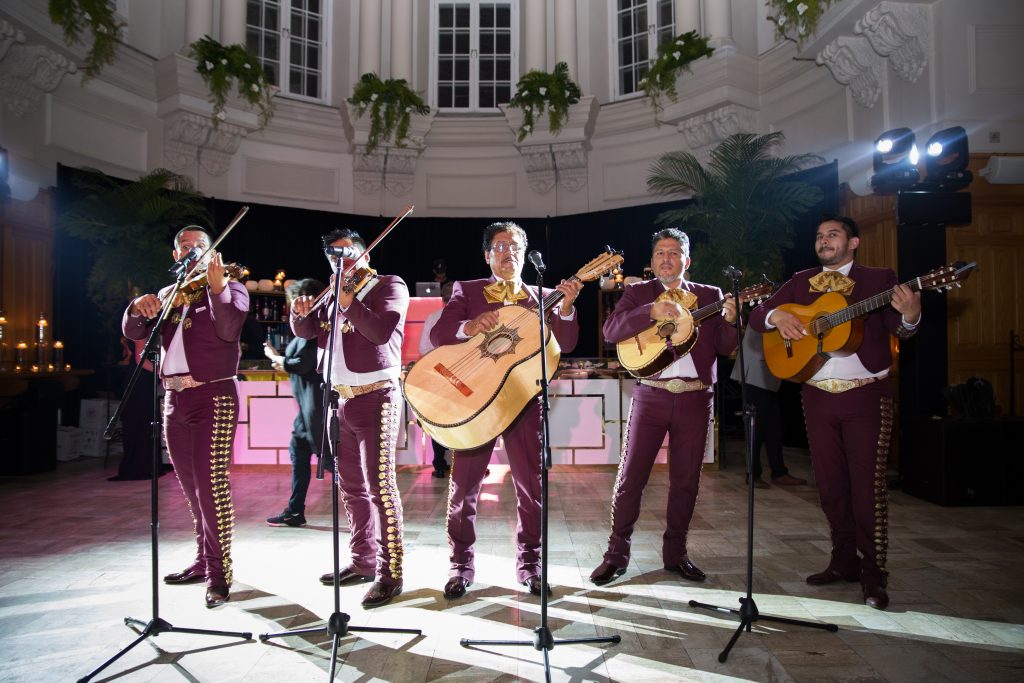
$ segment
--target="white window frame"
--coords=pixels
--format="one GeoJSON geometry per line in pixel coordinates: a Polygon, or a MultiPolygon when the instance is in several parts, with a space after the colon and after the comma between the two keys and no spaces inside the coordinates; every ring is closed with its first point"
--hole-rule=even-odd
{"type": "Polygon", "coordinates": [[[520,51],[520,17],[519,0],[431,0],[429,18],[430,39],[429,44],[429,91],[428,104],[442,113],[500,113],[499,107],[479,107],[479,90],[479,5],[499,1],[509,5],[511,17],[510,64],[510,96],[515,94],[516,84],[520,77],[519,69],[520,51]],[[440,4],[465,4],[471,6],[470,17],[470,107],[463,108],[439,107],[437,97],[439,32],[438,21],[440,4]]]}
{"type": "Polygon", "coordinates": [[[316,97],[289,92],[290,80],[290,17],[293,0],[277,0],[280,8],[278,36],[279,54],[279,83],[275,85],[278,89],[276,96],[295,100],[325,104],[330,103],[331,91],[331,61],[330,48],[331,42],[328,38],[332,32],[333,0],[320,0],[320,38],[319,42],[320,56],[320,95],[316,97]]]}
{"type": "MultiPolygon", "coordinates": [[[[639,87],[631,93],[621,93],[619,75],[620,65],[619,61],[618,4],[617,0],[611,0],[608,4],[609,14],[609,33],[610,39],[609,62],[609,73],[611,77],[611,87],[612,99],[616,101],[638,98],[645,95],[644,91],[639,87]]],[[[646,0],[648,20],[647,38],[648,42],[648,61],[651,65],[657,57],[659,26],[655,23],[651,23],[651,17],[657,22],[657,11],[659,0],[646,0]]],[[[676,27],[675,4],[671,2],[673,35],[677,35],[676,27]]]]}

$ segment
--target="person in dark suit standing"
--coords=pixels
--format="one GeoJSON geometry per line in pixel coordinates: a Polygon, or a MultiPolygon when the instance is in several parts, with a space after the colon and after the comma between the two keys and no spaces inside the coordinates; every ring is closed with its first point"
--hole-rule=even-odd
{"type": "MultiPolygon", "coordinates": [[[[295,418],[289,446],[292,474],[291,494],[287,505],[283,512],[266,520],[269,526],[302,526],[307,523],[304,514],[306,497],[311,477],[310,462],[313,455],[320,452],[323,436],[323,381],[317,369],[318,363],[317,345],[315,341],[296,336],[290,340],[283,355],[268,342],[264,346],[264,353],[271,361],[274,368],[288,373],[292,393],[298,404],[299,410],[295,418]]],[[[325,285],[314,279],[305,279],[289,285],[286,291],[286,299],[289,306],[300,296],[318,296],[323,290],[325,285]]]]}
{"type": "MultiPolygon", "coordinates": [[[[162,332],[163,359],[159,369],[164,388],[164,432],[170,457],[195,522],[198,550],[196,560],[184,570],[164,576],[166,584],[206,581],[206,607],[217,607],[227,601],[233,577],[231,546],[234,515],[230,492],[229,469],[237,423],[238,399],[237,373],[241,354],[239,340],[243,323],[248,314],[249,296],[245,286],[228,278],[221,254],[210,250],[206,272],[208,284],[185,296],[184,303],[172,309],[164,322],[162,332]]],[[[122,331],[130,340],[146,339],[160,312],[162,303],[158,295],[146,294],[133,300],[122,317],[122,331]]],[[[180,230],[174,240],[173,258],[178,261],[196,247],[206,253],[211,243],[210,236],[202,227],[191,225],[180,230]]]]}
{"type": "MultiPolygon", "coordinates": [[[[526,232],[514,222],[496,222],[485,228],[483,236],[483,257],[493,274],[489,278],[455,282],[451,297],[430,334],[430,342],[436,346],[459,343],[495,326],[499,323],[498,311],[505,305],[517,304],[534,309],[539,303],[537,287],[523,284],[522,275],[527,244],[526,232]]],[[[541,595],[540,564],[541,526],[540,508],[541,480],[540,462],[541,434],[539,399],[533,399],[502,434],[515,487],[518,520],[516,531],[517,558],[516,579],[535,595],[541,595]]],[[[444,588],[445,597],[452,600],[462,597],[475,578],[474,546],[476,538],[476,520],[480,490],[496,439],[471,450],[454,452],[452,459],[446,529],[451,550],[449,579],[444,588]]],[[[550,317],[550,328],[563,352],[570,352],[578,341],[579,327],[574,302],[582,286],[581,282],[564,280],[555,288],[565,295],[550,317]]]]}
{"type": "MultiPolygon", "coordinates": [[[[791,475],[784,461],[782,437],[782,419],[778,391],[783,381],[771,374],[764,360],[762,334],[748,327],[744,332],[742,344],[743,349],[746,391],[746,397],[755,410],[755,419],[751,436],[753,457],[752,470],[755,486],[759,488],[771,488],[762,478],[763,469],[760,458],[761,448],[765,446],[770,467],[772,484],[790,486],[807,484],[805,479],[791,475]]],[[[741,368],[737,358],[730,379],[741,382],[741,368]]]]}
{"type": "Polygon", "coordinates": [[[914,334],[921,319],[920,294],[899,283],[892,269],[863,267],[854,261],[860,241],[858,224],[846,216],[826,215],[820,223],[815,236],[815,251],[822,266],[798,272],[769,299],[751,313],[750,326],[761,333],[776,329],[787,340],[801,340],[808,335],[799,317],[778,308],[784,304],[810,305],[825,292],[839,292],[855,303],[893,289],[891,304],[865,316],[862,343],[853,355],[831,357],[802,387],[802,399],[812,461],[822,507],[830,527],[832,550],[827,568],[806,578],[811,585],[861,581],[864,604],[880,610],[888,606],[886,558],[888,536],[886,469],[893,421],[891,388],[887,378],[893,360],[890,343],[891,334],[905,340],[914,334]]]}
{"type": "MultiPolygon", "coordinates": [[[[625,573],[630,557],[631,538],[639,516],[642,495],[662,443],[668,433],[669,492],[662,552],[664,568],[692,581],[704,581],[706,575],[688,558],[687,535],[697,497],[701,467],[707,444],[713,399],[713,386],[717,377],[717,355],[728,355],[736,349],[738,338],[734,325],[736,304],[729,296],[720,315],[702,321],[697,339],[691,350],[652,378],[639,380],[633,390],[624,447],[612,496],[610,537],[604,559],[589,577],[597,585],[604,585],[625,573]]],[[[690,264],[688,235],[676,228],[666,228],[652,235],[652,268],[656,279],[629,286],[602,328],[607,341],[614,344],[636,335],[656,323],[686,316],[685,311],[715,303],[723,298],[720,288],[691,282],[684,275],[690,264]]]]}
{"type": "MultiPolygon", "coordinates": [[[[325,246],[351,248],[351,256],[327,256],[333,264],[342,257],[344,270],[356,262],[362,276],[341,289],[340,298],[335,302],[333,289],[314,311],[314,296],[300,296],[292,303],[290,324],[296,336],[316,340],[325,361],[330,329],[337,313],[331,373],[332,389],[339,394],[338,421],[338,452],[335,459],[344,506],[350,529],[350,564],[339,572],[338,581],[343,584],[374,581],[361,602],[367,608],[385,605],[402,592],[403,526],[401,499],[395,478],[395,451],[404,401],[398,382],[401,369],[401,349],[409,300],[408,286],[399,276],[379,275],[370,269],[365,241],[355,230],[338,229],[324,237],[325,246]]],[[[321,584],[333,585],[335,579],[333,570],[320,577],[321,584]]],[[[322,363],[325,378],[328,364],[322,363]]]]}

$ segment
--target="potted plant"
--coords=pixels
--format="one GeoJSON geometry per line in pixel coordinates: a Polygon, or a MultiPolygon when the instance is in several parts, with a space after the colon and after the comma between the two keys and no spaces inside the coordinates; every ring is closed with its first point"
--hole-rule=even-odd
{"type": "Polygon", "coordinates": [[[259,111],[259,128],[264,128],[273,116],[272,95],[272,86],[267,80],[259,60],[241,44],[224,45],[206,35],[190,44],[190,56],[197,61],[196,69],[210,91],[213,107],[213,120],[215,126],[226,117],[224,110],[227,96],[233,85],[237,88],[238,95],[259,111]]]}
{"type": "Polygon", "coordinates": [[[713,283],[726,265],[732,265],[749,274],[765,274],[776,280],[782,275],[782,250],[792,246],[792,222],[822,199],[821,189],[803,182],[787,180],[786,176],[823,159],[813,154],[774,157],[770,153],[785,140],[781,131],[764,135],[737,133],[728,137],[712,150],[706,168],[690,152],[668,152],[654,161],[647,179],[648,189],[657,194],[693,193],[696,200],[682,208],[665,212],[658,216],[657,223],[664,225],[679,225],[689,232],[701,249],[700,257],[693,260],[693,280],[713,283]]]}
{"type": "Polygon", "coordinates": [[[370,154],[381,142],[393,138],[395,147],[404,147],[409,133],[411,114],[427,115],[431,111],[419,94],[411,89],[405,79],[394,79],[382,80],[377,74],[370,72],[361,76],[347,101],[352,105],[355,118],[361,118],[368,110],[370,115],[370,127],[365,153],[370,154]]]}
{"type": "Polygon", "coordinates": [[[113,4],[105,0],[49,0],[48,9],[51,21],[61,27],[65,42],[69,45],[82,42],[84,30],[88,30],[92,33],[93,41],[86,58],[83,73],[83,82],[95,77],[103,67],[114,60],[117,44],[122,36],[122,28],[126,25],[116,19],[113,4]]]}
{"type": "Polygon", "coordinates": [[[776,25],[776,35],[781,39],[793,39],[791,35],[795,32],[797,37],[794,39],[798,45],[803,43],[807,38],[813,34],[820,18],[836,0],[767,0],[770,13],[768,19],[776,25]]]}
{"type": "Polygon", "coordinates": [[[87,295],[104,318],[102,329],[118,329],[120,315],[130,298],[144,292],[153,292],[170,283],[167,271],[172,239],[177,229],[191,223],[210,225],[210,216],[203,196],[195,191],[189,179],[165,169],[157,169],[130,183],[125,183],[95,170],[87,169],[77,174],[73,182],[78,198],[57,216],[59,229],[86,242],[94,248],[95,258],[85,283],[87,295]]]}
{"type": "Polygon", "coordinates": [[[661,97],[666,94],[674,103],[678,98],[676,81],[681,71],[689,71],[692,62],[702,57],[710,57],[715,51],[709,47],[707,38],[699,35],[696,31],[689,31],[664,42],[658,47],[658,57],[651,65],[640,84],[656,111],[661,109],[661,97]]]}
{"type": "Polygon", "coordinates": [[[522,110],[523,120],[517,132],[517,141],[521,142],[533,131],[536,117],[547,111],[549,131],[556,135],[568,119],[570,106],[579,102],[581,97],[580,87],[570,78],[567,62],[556,63],[554,70],[550,73],[538,70],[531,70],[518,80],[516,92],[507,105],[522,110]]]}

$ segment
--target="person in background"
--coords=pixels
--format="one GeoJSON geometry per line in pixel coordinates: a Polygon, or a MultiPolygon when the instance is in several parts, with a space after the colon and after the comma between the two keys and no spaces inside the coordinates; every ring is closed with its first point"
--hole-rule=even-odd
{"type": "MultiPolygon", "coordinates": [[[[612,495],[611,532],[603,561],[589,576],[594,585],[604,585],[625,573],[630,558],[631,540],[639,516],[642,496],[663,441],[668,433],[668,503],[662,545],[663,568],[691,581],[705,581],[706,575],[689,558],[687,547],[688,529],[697,499],[702,462],[706,450],[713,399],[713,386],[717,378],[717,356],[732,354],[739,342],[734,324],[737,312],[735,301],[728,296],[721,314],[702,321],[697,340],[690,352],[675,361],[653,378],[638,380],[632,395],[624,447],[612,495]]],[[[659,322],[684,317],[684,310],[705,306],[724,299],[720,288],[689,281],[684,273],[690,266],[688,235],[675,228],[667,228],[653,234],[651,266],[656,279],[629,286],[602,329],[607,341],[618,344],[659,322]]]]}
{"type": "MultiPolygon", "coordinates": [[[[762,479],[762,466],[760,458],[762,443],[766,449],[773,483],[785,486],[802,485],[807,483],[805,479],[790,475],[783,458],[782,421],[778,392],[782,380],[771,374],[764,360],[762,335],[754,329],[746,328],[742,341],[746,379],[746,397],[755,410],[754,428],[751,435],[753,458],[752,469],[755,487],[767,489],[771,486],[762,479]]],[[[730,379],[740,382],[740,364],[737,358],[730,379]]]]}
{"type": "Polygon", "coordinates": [[[826,292],[840,293],[856,303],[891,290],[891,304],[864,316],[862,341],[854,354],[830,357],[802,387],[801,392],[813,468],[821,505],[829,524],[832,546],[829,564],[823,571],[807,576],[807,584],[822,585],[843,581],[861,583],[864,605],[883,610],[890,604],[887,592],[888,489],[885,477],[894,418],[889,373],[893,360],[890,338],[908,339],[915,334],[922,317],[920,294],[899,283],[892,269],[866,267],[854,262],[860,242],[858,223],[848,217],[827,214],[818,225],[814,245],[820,266],[797,273],[770,298],[751,313],[750,327],[763,333],[775,329],[785,340],[804,340],[808,333],[799,317],[779,307],[785,304],[811,305],[826,292]]]}
{"type": "MultiPolygon", "coordinates": [[[[108,481],[125,481],[150,479],[152,475],[153,447],[153,433],[151,424],[154,419],[152,393],[154,379],[152,362],[146,359],[131,393],[123,397],[124,404],[121,416],[121,437],[123,453],[116,475],[107,478],[108,481]]],[[[133,371],[138,364],[145,344],[145,340],[132,340],[122,337],[122,345],[127,365],[118,365],[133,371]]],[[[161,466],[159,472],[160,477],[171,469],[161,466]]],[[[125,382],[131,377],[130,372],[126,377],[125,382]]]]}
{"type": "MultiPolygon", "coordinates": [[[[196,525],[197,557],[185,570],[164,576],[165,583],[180,584],[206,580],[206,607],[214,608],[227,602],[233,577],[231,546],[234,515],[230,491],[229,470],[238,415],[238,386],[236,377],[240,358],[239,336],[249,308],[249,293],[241,283],[229,280],[221,254],[210,250],[210,236],[201,226],[189,225],[176,233],[172,256],[177,262],[197,248],[207,256],[206,285],[185,296],[183,303],[170,310],[162,328],[163,359],[159,369],[166,393],[164,404],[164,434],[174,468],[196,525]]],[[[122,331],[130,340],[146,339],[162,308],[161,298],[154,294],[146,294],[133,300],[122,315],[122,331]]]]}
{"type": "MultiPolygon", "coordinates": [[[[268,342],[264,344],[264,353],[272,362],[274,369],[288,373],[293,396],[297,401],[299,409],[294,421],[289,448],[292,471],[291,494],[287,505],[281,513],[266,520],[269,526],[304,526],[307,520],[304,515],[306,497],[311,477],[310,462],[313,455],[320,452],[323,438],[323,381],[317,369],[318,362],[316,341],[296,336],[290,341],[282,354],[268,342]]],[[[323,290],[325,285],[314,279],[305,279],[291,284],[286,288],[286,300],[289,307],[298,296],[317,297],[323,290]]]]}
{"type": "MultiPolygon", "coordinates": [[[[425,355],[435,348],[430,339],[430,333],[442,314],[443,306],[430,314],[424,322],[419,341],[419,349],[421,356],[425,355]]],[[[433,451],[433,463],[434,471],[432,476],[436,478],[443,478],[451,471],[446,459],[447,448],[431,438],[431,443],[433,451]]],[[[442,303],[446,305],[451,296],[452,287],[446,287],[445,284],[451,284],[450,281],[443,281],[441,289],[442,303]]],[[[438,262],[443,267],[444,262],[439,259],[434,262],[435,274],[438,268],[438,262]]]]}

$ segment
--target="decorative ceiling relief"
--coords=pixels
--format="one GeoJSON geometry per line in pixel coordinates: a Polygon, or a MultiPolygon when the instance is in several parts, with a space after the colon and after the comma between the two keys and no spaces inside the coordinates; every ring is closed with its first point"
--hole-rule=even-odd
{"type": "Polygon", "coordinates": [[[677,129],[684,137],[688,146],[695,152],[701,151],[706,153],[709,149],[735,133],[757,131],[757,111],[733,103],[714,110],[687,118],[677,123],[677,129]]]}
{"type": "Polygon", "coordinates": [[[5,104],[18,118],[25,118],[34,114],[39,110],[45,94],[54,91],[66,74],[77,72],[77,66],[62,55],[43,45],[27,45],[24,33],[7,21],[0,20],[0,93],[5,104]]]}
{"type": "MultiPolygon", "coordinates": [[[[558,187],[574,193],[587,186],[588,178],[588,159],[589,141],[594,131],[599,105],[595,97],[585,96],[569,107],[568,117],[557,132],[551,132],[546,115],[537,118],[532,132],[516,145],[524,161],[528,185],[536,194],[545,194],[558,187]]],[[[501,105],[502,110],[511,129],[517,136],[523,122],[522,110],[501,105]]]]}
{"type": "Polygon", "coordinates": [[[931,48],[932,10],[930,5],[913,3],[885,1],[878,4],[853,23],[851,35],[840,35],[827,44],[817,55],[816,64],[827,67],[837,81],[850,88],[854,100],[863,107],[872,108],[877,101],[885,82],[885,62],[902,80],[915,83],[922,75],[927,65],[931,48]]]}
{"type": "Polygon", "coordinates": [[[210,175],[215,177],[223,175],[229,169],[231,160],[238,149],[241,141],[250,131],[241,126],[225,122],[214,128],[209,116],[178,110],[165,117],[165,137],[164,154],[165,164],[171,169],[181,173],[188,173],[194,170],[196,163],[210,175]]]}
{"type": "Polygon", "coordinates": [[[376,145],[370,145],[371,122],[369,117],[358,117],[353,114],[353,105],[349,104],[348,116],[352,126],[354,143],[353,160],[354,185],[362,194],[373,194],[384,188],[397,197],[409,194],[414,186],[416,163],[426,144],[425,139],[430,130],[437,111],[432,109],[428,114],[412,116],[408,133],[399,147],[394,138],[394,131],[386,138],[378,140],[376,145]]]}

